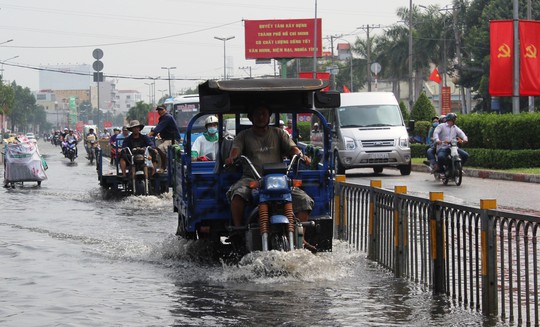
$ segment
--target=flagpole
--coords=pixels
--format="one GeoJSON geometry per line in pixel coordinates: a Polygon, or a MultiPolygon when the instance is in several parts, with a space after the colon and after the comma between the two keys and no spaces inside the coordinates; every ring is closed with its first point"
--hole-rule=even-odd
{"type": "Polygon", "coordinates": [[[519,0],[514,0],[513,5],[513,29],[514,45],[513,54],[514,52],[513,61],[513,89],[512,106],[512,110],[513,114],[519,114],[520,110],[519,100],[519,81],[520,77],[519,70],[520,57],[519,50],[520,52],[519,35],[519,0]]]}

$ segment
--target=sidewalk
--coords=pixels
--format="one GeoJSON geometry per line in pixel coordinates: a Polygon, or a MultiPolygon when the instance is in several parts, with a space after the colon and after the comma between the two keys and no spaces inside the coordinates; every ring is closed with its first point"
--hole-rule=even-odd
{"type": "MultiPolygon", "coordinates": [[[[532,174],[509,173],[484,169],[469,168],[465,167],[464,170],[464,175],[468,177],[473,177],[477,178],[490,179],[503,180],[521,182],[540,183],[540,175],[532,174]]],[[[417,164],[412,164],[412,171],[424,172],[429,173],[429,169],[425,165],[417,164]]]]}

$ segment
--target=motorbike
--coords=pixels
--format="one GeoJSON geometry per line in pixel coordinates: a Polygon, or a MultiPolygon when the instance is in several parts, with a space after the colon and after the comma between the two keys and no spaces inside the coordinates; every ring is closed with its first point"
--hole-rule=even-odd
{"type": "Polygon", "coordinates": [[[301,222],[293,215],[292,200],[292,188],[301,186],[301,181],[290,178],[295,166],[297,167],[301,158],[295,154],[287,167],[286,163],[271,163],[263,166],[263,176],[260,176],[249,159],[242,155],[237,160],[237,164],[243,161],[247,164],[256,180],[250,184],[254,205],[254,209],[244,218],[245,226],[239,229],[231,227],[232,234],[244,231],[242,237],[230,238],[234,248],[243,249],[247,252],[276,250],[281,251],[290,251],[303,248],[304,235],[303,233],[304,227],[314,225],[314,222],[301,222]]]}
{"type": "Polygon", "coordinates": [[[56,146],[60,145],[61,144],[60,137],[58,134],[54,134],[56,135],[52,136],[51,140],[51,144],[55,145],[56,146]]]}
{"type": "Polygon", "coordinates": [[[87,141],[86,145],[87,157],[90,162],[90,164],[93,164],[93,162],[96,157],[96,150],[98,146],[98,142],[95,140],[89,140],[91,141],[87,141]]]}
{"type": "Polygon", "coordinates": [[[149,180],[149,169],[153,169],[153,167],[150,158],[149,147],[138,147],[133,149],[127,148],[123,149],[129,153],[130,160],[128,169],[130,173],[130,181],[131,185],[127,185],[128,189],[130,186],[134,195],[146,195],[150,194],[149,189],[150,185],[149,180]]]}
{"type": "Polygon", "coordinates": [[[444,159],[443,169],[444,173],[437,172],[433,173],[436,180],[442,180],[443,184],[446,185],[452,180],[457,186],[461,185],[463,176],[462,162],[458,152],[458,147],[459,139],[454,139],[449,142],[451,146],[449,155],[444,159]]]}
{"type": "Polygon", "coordinates": [[[76,148],[77,142],[74,140],[69,140],[71,141],[64,142],[65,144],[64,143],[65,154],[64,152],[65,157],[69,159],[70,161],[71,162],[75,162],[74,161],[77,156],[77,152],[76,148]]]}

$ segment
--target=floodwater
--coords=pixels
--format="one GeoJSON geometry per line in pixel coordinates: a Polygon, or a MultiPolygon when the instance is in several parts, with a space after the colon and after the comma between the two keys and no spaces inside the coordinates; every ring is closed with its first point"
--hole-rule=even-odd
{"type": "MultiPolygon", "coordinates": [[[[307,251],[299,250],[288,253],[273,252],[248,255],[237,265],[207,262],[199,256],[199,244],[178,239],[175,235],[176,219],[170,194],[160,197],[129,197],[115,200],[107,199],[100,190],[95,169],[82,155],[71,165],[60,153],[60,149],[40,140],[39,147],[49,166],[47,180],[38,188],[35,183],[26,183],[13,189],[0,189],[0,326],[438,326],[489,325],[479,313],[462,309],[405,280],[395,278],[388,272],[340,242],[334,242],[334,252],[313,255],[307,251]]],[[[79,153],[84,151],[79,144],[79,153]]]]}

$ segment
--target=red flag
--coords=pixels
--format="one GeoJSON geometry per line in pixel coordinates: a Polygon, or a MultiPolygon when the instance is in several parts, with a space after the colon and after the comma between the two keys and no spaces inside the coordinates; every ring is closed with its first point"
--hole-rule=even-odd
{"type": "Polygon", "coordinates": [[[343,93],[350,93],[350,89],[345,85],[343,85],[343,93]]]}
{"type": "Polygon", "coordinates": [[[540,64],[538,51],[540,48],[540,21],[520,21],[519,24],[520,50],[520,95],[525,96],[536,96],[540,95],[540,64]]]}
{"type": "Polygon", "coordinates": [[[513,34],[513,22],[510,20],[500,20],[496,21],[490,21],[490,67],[489,92],[491,96],[513,96],[513,49],[514,45],[513,34]]]}
{"type": "Polygon", "coordinates": [[[435,67],[433,71],[431,73],[429,77],[429,80],[433,81],[439,84],[442,82],[441,77],[437,68],[435,67]]]}

